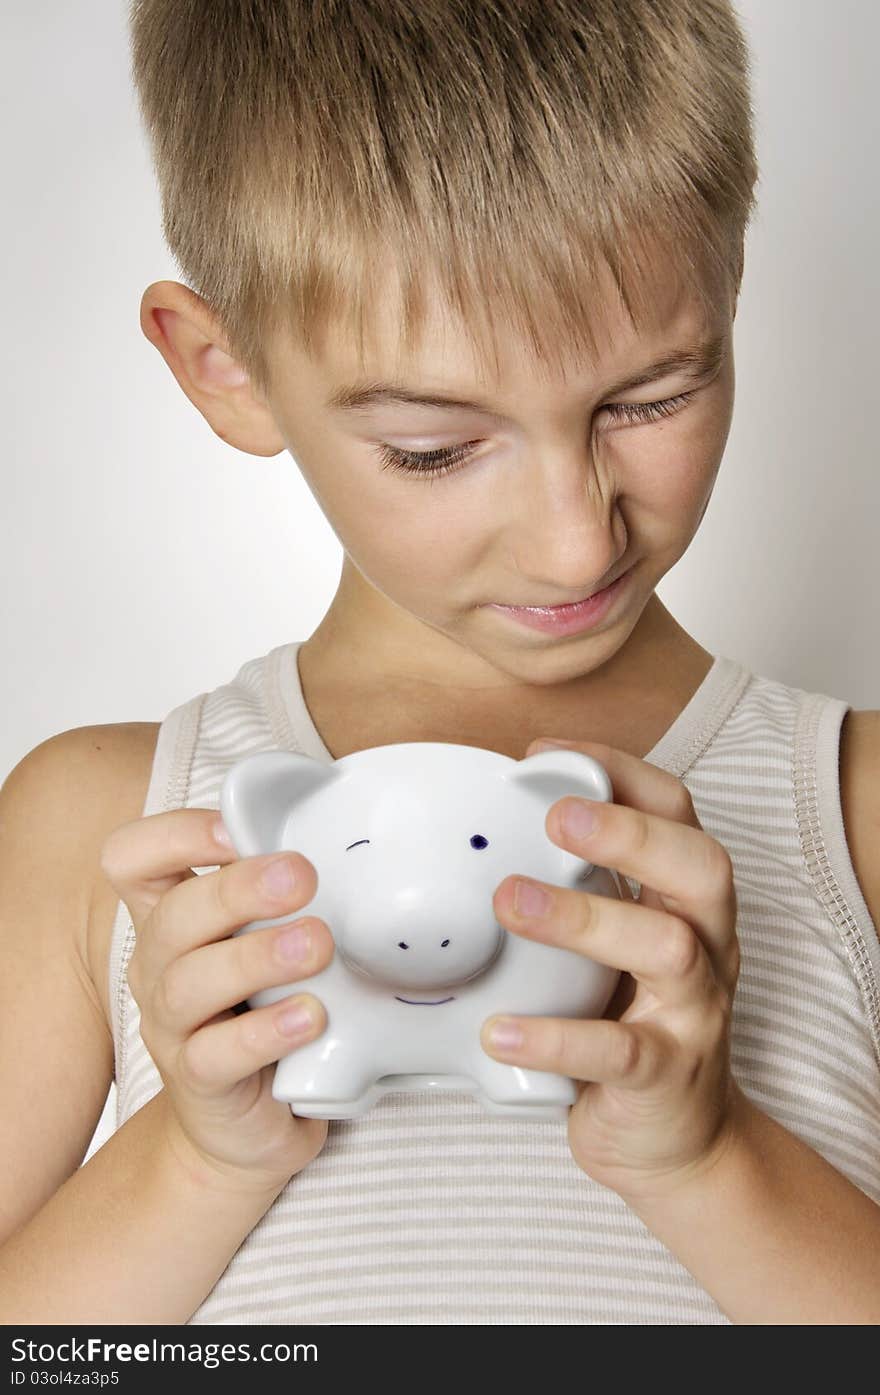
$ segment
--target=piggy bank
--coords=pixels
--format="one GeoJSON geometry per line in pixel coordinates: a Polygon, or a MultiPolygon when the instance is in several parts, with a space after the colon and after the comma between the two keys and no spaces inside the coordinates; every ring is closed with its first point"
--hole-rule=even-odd
{"type": "Polygon", "coordinates": [[[568,1077],[496,1061],[482,1048],[479,1031],[487,1016],[500,1013],[590,1018],[603,1015],[620,973],[572,951],[514,935],[498,924],[491,901],[500,881],[515,873],[603,895],[621,895],[616,872],[593,865],[552,843],[544,828],[548,807],[567,794],[610,802],[613,790],[604,768],[587,755],[567,749],[548,750],[518,761],[490,750],[449,743],[415,743],[375,746],[328,763],[277,749],[246,757],[229,769],[222,785],[219,808],[240,857],[294,849],[311,861],[317,874],[317,894],[297,914],[257,920],[237,928],[236,936],[310,914],[327,922],[336,946],[330,965],[306,979],[261,990],[248,997],[250,1007],[264,1006],[305,989],[323,1002],[328,1021],[324,1033],[278,1060],[272,1094],[301,1116],[340,1119],[362,1115],[388,1090],[470,1091],[490,1113],[526,1118],[565,1118],[578,1093],[568,1077]]]}

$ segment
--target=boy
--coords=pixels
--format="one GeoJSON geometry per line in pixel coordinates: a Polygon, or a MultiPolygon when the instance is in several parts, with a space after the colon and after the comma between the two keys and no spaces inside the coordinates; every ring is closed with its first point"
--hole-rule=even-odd
{"type": "MultiPolygon", "coordinates": [[[[732,329],[755,178],[743,42],[728,3],[267,3],[195,7],[150,0],[132,7],[134,75],[154,147],[169,242],[199,293],[162,281],[144,293],[141,325],[219,437],[254,455],[290,449],[345,548],[339,592],[312,637],[248,662],[231,682],[152,723],[66,733],[30,753],[4,786],[4,942],[16,963],[3,1020],[28,1049],[4,1054],[3,1100],[18,1119],[40,1071],[51,1108],[17,1135],[0,1282],[3,1320],[503,1322],[876,1320],[880,1185],[870,1168],[880,1130],[877,1058],[880,890],[868,851],[880,754],[877,716],[761,678],[701,648],[660,604],[654,587],[689,545],[711,497],[733,411],[732,329]],[[606,1023],[528,1022],[522,1062],[553,1069],[551,1055],[584,1085],[567,1127],[487,1118],[467,1096],[388,1096],[363,1119],[336,1125],[294,1117],[270,1095],[274,1060],[327,1026],[320,1002],[305,989],[271,1010],[234,1011],[258,986],[307,980],[333,954],[332,928],[313,918],[231,941],[236,924],[309,905],[315,870],[296,854],[287,890],[257,881],[274,859],[235,859],[213,833],[219,783],[234,759],[275,744],[330,759],[386,741],[443,740],[489,747],[520,761],[542,735],[571,740],[606,763],[616,795],[592,845],[642,888],[639,902],[606,909],[559,896],[545,927],[517,916],[510,887],[495,894],[498,918],[511,932],[566,936],[626,971],[606,1023]],[[112,1073],[119,1089],[118,1133],[77,1173],[112,1073]],[[43,1010],[57,1026],[48,1047],[26,1028],[43,1010]],[[60,1233],[86,1258],[73,1274],[58,1257],[60,1233]],[[70,846],[73,801],[83,820],[70,846]]],[[[554,823],[547,831],[572,850],[585,846],[554,823]]]]}

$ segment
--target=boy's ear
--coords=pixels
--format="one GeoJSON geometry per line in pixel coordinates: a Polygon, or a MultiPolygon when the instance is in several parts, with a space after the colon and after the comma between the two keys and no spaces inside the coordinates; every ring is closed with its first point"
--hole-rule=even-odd
{"type": "Polygon", "coordinates": [[[140,322],[144,335],[161,353],[185,394],[194,404],[220,439],[250,455],[275,456],[286,447],[267,402],[253,390],[243,369],[227,352],[225,336],[205,301],[183,284],[171,281],[158,281],[147,288],[141,300],[140,322]]]}

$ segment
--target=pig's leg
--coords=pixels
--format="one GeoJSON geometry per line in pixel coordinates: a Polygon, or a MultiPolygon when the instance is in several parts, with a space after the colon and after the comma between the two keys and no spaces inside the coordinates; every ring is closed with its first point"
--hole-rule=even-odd
{"type": "Polygon", "coordinates": [[[382,1093],[376,1087],[378,1069],[363,1050],[353,1046],[346,1047],[337,1041],[331,1056],[325,1060],[326,1044],[320,1037],[292,1052],[277,1063],[272,1096],[290,1103],[293,1112],[308,1117],[345,1118],[361,1114],[382,1093]]]}
{"type": "Polygon", "coordinates": [[[573,1105],[577,1097],[576,1085],[567,1077],[548,1072],[521,1068],[497,1061],[485,1054],[485,1061],[480,1062],[475,1073],[476,1084],[487,1105],[520,1105],[524,1114],[530,1106],[556,1108],[573,1105]]]}

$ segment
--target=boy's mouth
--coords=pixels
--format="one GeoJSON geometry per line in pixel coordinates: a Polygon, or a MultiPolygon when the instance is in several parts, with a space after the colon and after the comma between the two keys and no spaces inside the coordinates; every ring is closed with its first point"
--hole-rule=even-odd
{"type": "Polygon", "coordinates": [[[505,614],[515,621],[534,629],[558,635],[580,633],[599,623],[610,609],[625,586],[633,571],[631,567],[602,590],[583,601],[559,607],[545,607],[527,606],[513,607],[492,603],[490,608],[505,614]]]}

